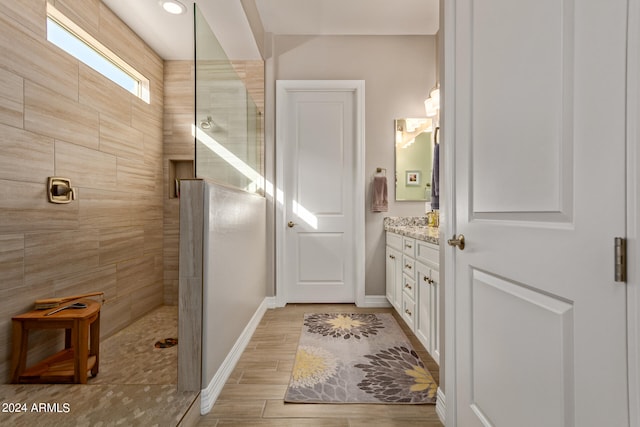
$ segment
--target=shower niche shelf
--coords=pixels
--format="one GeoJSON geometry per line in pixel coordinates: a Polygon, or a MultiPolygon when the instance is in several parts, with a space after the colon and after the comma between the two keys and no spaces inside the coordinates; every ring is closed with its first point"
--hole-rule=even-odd
{"type": "Polygon", "coordinates": [[[169,199],[179,198],[180,194],[180,181],[184,179],[194,179],[194,160],[187,160],[169,159],[169,199]]]}

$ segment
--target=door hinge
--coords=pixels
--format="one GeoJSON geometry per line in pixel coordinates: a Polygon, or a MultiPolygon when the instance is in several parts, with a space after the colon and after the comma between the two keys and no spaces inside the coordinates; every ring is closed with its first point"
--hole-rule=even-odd
{"type": "Polygon", "coordinates": [[[626,238],[616,237],[614,245],[615,263],[615,282],[626,282],[627,276],[626,272],[627,268],[627,261],[626,238]]]}

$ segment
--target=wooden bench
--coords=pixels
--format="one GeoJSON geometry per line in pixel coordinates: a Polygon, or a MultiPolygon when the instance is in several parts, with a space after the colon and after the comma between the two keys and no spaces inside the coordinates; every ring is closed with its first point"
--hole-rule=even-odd
{"type": "Polygon", "coordinates": [[[82,302],[88,306],[84,309],[66,309],[48,316],[46,314],[56,309],[35,310],[12,317],[13,333],[13,340],[11,377],[12,383],[75,383],[86,384],[89,370],[92,376],[97,376],[99,364],[100,314],[101,303],[88,299],[81,299],[73,302],[82,302]],[[57,353],[28,368],[26,366],[29,330],[65,329],[65,348],[57,353]]]}

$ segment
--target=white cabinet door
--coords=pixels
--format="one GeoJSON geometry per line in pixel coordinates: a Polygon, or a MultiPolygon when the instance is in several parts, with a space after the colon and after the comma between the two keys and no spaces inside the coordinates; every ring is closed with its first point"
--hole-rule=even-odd
{"type": "Polygon", "coordinates": [[[439,275],[439,271],[432,268],[431,273],[430,298],[431,310],[430,314],[431,320],[430,324],[431,330],[431,350],[429,351],[433,359],[439,364],[440,362],[440,335],[439,331],[440,327],[440,296],[439,275]]]}
{"type": "Polygon", "coordinates": [[[402,265],[402,253],[399,251],[387,245],[386,248],[386,297],[396,310],[400,311],[401,301],[402,265]]]}
{"type": "Polygon", "coordinates": [[[439,364],[440,356],[439,315],[439,270],[429,267],[421,263],[416,263],[416,285],[418,288],[418,308],[416,328],[416,335],[434,360],[439,364]]]}
{"type": "Polygon", "coordinates": [[[418,297],[419,305],[416,330],[416,335],[429,353],[432,354],[432,336],[433,332],[432,307],[432,300],[431,269],[421,263],[416,263],[416,279],[418,290],[418,297]]]}

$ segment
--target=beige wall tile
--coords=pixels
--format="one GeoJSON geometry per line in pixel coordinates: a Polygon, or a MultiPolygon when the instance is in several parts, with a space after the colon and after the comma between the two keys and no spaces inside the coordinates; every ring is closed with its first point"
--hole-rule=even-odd
{"type": "Polygon", "coordinates": [[[145,76],[145,77],[154,82],[159,83],[162,89],[164,85],[163,80],[164,67],[165,61],[154,51],[150,47],[145,45],[144,64],[141,71],[145,76]]]}
{"type": "Polygon", "coordinates": [[[165,108],[165,113],[183,113],[187,111],[193,110],[194,98],[194,67],[192,61],[167,61],[164,68],[165,76],[165,95],[166,99],[171,101],[166,103],[165,108]]]}
{"type": "Polygon", "coordinates": [[[107,265],[134,259],[142,258],[144,254],[144,230],[138,227],[112,227],[99,230],[100,234],[99,255],[100,265],[107,265]]]}
{"type": "Polygon", "coordinates": [[[43,21],[46,15],[46,0],[13,0],[0,2],[0,13],[4,13],[13,20],[23,26],[28,30],[40,37],[46,37],[46,32],[42,24],[43,21]]]}
{"type": "MultiPolygon", "coordinates": [[[[108,300],[115,297],[116,289],[116,265],[113,264],[93,269],[76,272],[57,278],[53,280],[54,294],[51,296],[59,297],[83,294],[94,292],[104,292],[104,299],[108,300]]],[[[95,297],[96,301],[101,299],[99,297],[95,297]]]]}
{"type": "Polygon", "coordinates": [[[33,183],[16,181],[0,180],[0,214],[2,219],[0,223],[0,233],[8,234],[30,232],[38,230],[43,231],[57,230],[61,232],[65,230],[74,229],[78,226],[78,203],[63,204],[49,204],[46,189],[46,181],[39,183],[33,183]]]}
{"type": "Polygon", "coordinates": [[[90,148],[98,148],[99,140],[99,120],[97,111],[60,96],[48,88],[26,81],[25,86],[25,129],[44,135],[90,148]]]}
{"type": "Polygon", "coordinates": [[[99,235],[97,230],[83,230],[77,231],[66,230],[59,232],[37,233],[25,235],[25,284],[30,285],[40,283],[51,283],[56,278],[63,277],[71,273],[89,270],[98,267],[99,253],[99,235]]]}
{"type": "Polygon", "coordinates": [[[55,92],[71,99],[77,100],[78,94],[78,62],[65,52],[47,41],[44,35],[44,18],[42,22],[43,30],[42,36],[35,36],[20,24],[4,15],[0,14],[0,66],[30,81],[52,88],[55,92]]]}
{"type": "Polygon", "coordinates": [[[55,7],[66,16],[93,36],[97,38],[99,32],[100,0],[50,0],[55,7]]]}
{"type": "Polygon", "coordinates": [[[145,103],[143,102],[132,102],[131,115],[131,126],[145,134],[145,137],[149,137],[153,139],[156,146],[156,150],[162,150],[162,123],[163,117],[162,112],[156,112],[145,103]]]}
{"type": "Polygon", "coordinates": [[[159,137],[155,135],[151,136],[148,134],[144,134],[143,142],[144,148],[144,156],[145,162],[156,165],[162,166],[163,153],[162,136],[159,137]]]}
{"type": "Polygon", "coordinates": [[[118,159],[117,164],[117,175],[118,189],[122,191],[126,191],[131,193],[152,192],[156,190],[157,184],[157,178],[154,170],[150,168],[142,161],[123,159],[118,159]]]}
{"type": "Polygon", "coordinates": [[[0,271],[2,271],[2,280],[0,280],[0,289],[8,290],[24,286],[24,234],[9,234],[7,235],[0,235],[0,271]]]}
{"type": "Polygon", "coordinates": [[[132,317],[138,318],[147,313],[156,306],[163,304],[163,295],[162,290],[158,290],[157,286],[148,286],[135,290],[132,294],[132,317]]]}
{"type": "MultiPolygon", "coordinates": [[[[153,277],[147,273],[154,270],[154,260],[152,256],[144,256],[139,258],[131,259],[121,262],[117,264],[117,297],[119,298],[142,288],[153,285],[153,277]]],[[[156,287],[156,291],[161,293],[160,289],[156,287]]]]}
{"type": "Polygon", "coordinates": [[[163,224],[162,220],[157,220],[146,223],[144,229],[144,254],[163,254],[163,248],[164,240],[162,232],[163,228],[163,224]]]}
{"type": "Polygon", "coordinates": [[[54,139],[5,125],[0,125],[0,168],[0,179],[5,179],[13,181],[19,181],[36,182],[42,184],[47,182],[47,177],[54,175],[54,139]]]}
{"type": "MultiPolygon", "coordinates": [[[[146,224],[162,220],[162,199],[159,192],[156,194],[136,194],[130,201],[130,205],[132,212],[131,217],[132,225],[137,225],[142,227],[146,224]]],[[[159,229],[158,232],[162,232],[159,229]]]]}
{"type": "Polygon", "coordinates": [[[114,334],[121,329],[132,323],[133,320],[131,316],[131,294],[128,294],[123,297],[112,298],[106,301],[101,310],[101,328],[100,332],[101,338],[104,338],[114,334]]]}
{"type": "Polygon", "coordinates": [[[144,160],[144,142],[142,133],[129,125],[106,116],[101,116],[100,121],[100,151],[131,159],[144,160]]]}
{"type": "Polygon", "coordinates": [[[194,122],[193,111],[177,114],[165,115],[164,130],[164,136],[165,140],[164,147],[164,153],[166,158],[175,158],[175,156],[194,156],[194,140],[192,127],[194,122]]]}
{"type": "Polygon", "coordinates": [[[100,112],[101,116],[106,114],[121,123],[127,124],[131,124],[131,108],[132,100],[135,96],[109,79],[84,64],[79,63],[79,99],[80,103],[100,112]]]}
{"type": "Polygon", "coordinates": [[[0,68],[0,122],[12,126],[23,128],[24,92],[24,85],[23,80],[20,76],[0,68]]]}
{"type": "MultiPolygon", "coordinates": [[[[55,153],[56,175],[71,179],[72,187],[115,189],[117,184],[117,170],[116,157],[110,154],[105,153],[74,144],[61,141],[56,141],[55,146],[55,153]]],[[[78,201],[81,194],[77,195],[78,201]]]]}
{"type": "Polygon", "coordinates": [[[132,210],[129,195],[118,191],[115,187],[107,189],[93,189],[89,188],[81,189],[78,202],[79,208],[79,220],[81,228],[103,228],[113,226],[132,226],[132,210]]]}
{"type": "Polygon", "coordinates": [[[100,3],[99,25],[100,35],[96,37],[102,43],[123,59],[137,70],[142,70],[144,66],[146,47],[142,40],[103,3],[100,3]]]}

